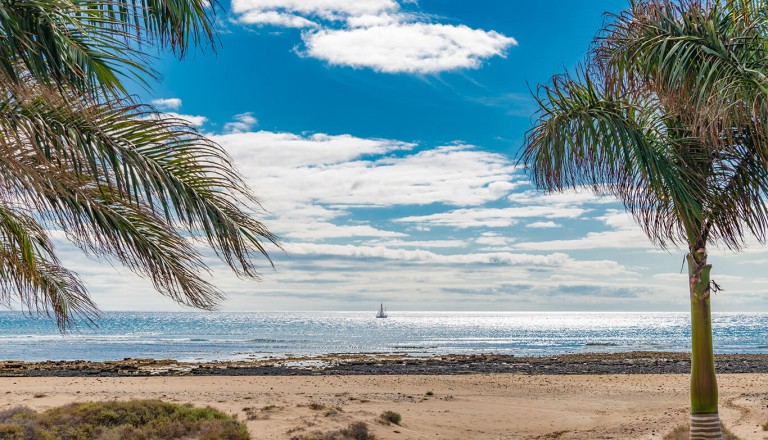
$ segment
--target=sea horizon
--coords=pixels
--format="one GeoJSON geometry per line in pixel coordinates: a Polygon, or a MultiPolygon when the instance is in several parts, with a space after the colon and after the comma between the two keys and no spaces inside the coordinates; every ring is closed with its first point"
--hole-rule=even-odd
{"type": "MultiPolygon", "coordinates": [[[[157,312],[105,311],[93,327],[81,325],[72,331],[62,334],[51,320],[40,317],[30,317],[19,312],[3,311],[0,315],[0,359],[24,361],[69,360],[104,361],[132,358],[172,359],[191,362],[253,360],[274,357],[308,357],[338,354],[360,354],[416,356],[494,354],[525,356],[543,356],[597,352],[606,353],[637,351],[681,352],[690,350],[690,324],[687,312],[534,312],[530,311],[506,312],[390,311],[387,319],[375,319],[375,311],[269,312],[157,312]]],[[[715,353],[767,354],[768,312],[721,312],[713,315],[715,353]]]]}

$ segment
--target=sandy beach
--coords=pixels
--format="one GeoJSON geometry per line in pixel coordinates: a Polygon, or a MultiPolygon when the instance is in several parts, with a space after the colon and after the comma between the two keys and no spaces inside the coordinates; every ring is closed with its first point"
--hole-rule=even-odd
{"type": "MultiPolygon", "coordinates": [[[[118,399],[148,398],[213,406],[246,420],[253,439],[282,439],[345,427],[352,422],[365,421],[379,439],[661,439],[664,433],[687,421],[688,376],[679,374],[621,375],[567,375],[468,374],[464,375],[321,376],[147,377],[2,377],[0,383],[6,393],[0,394],[0,408],[22,405],[42,409],[71,402],[118,399]],[[385,425],[377,421],[380,413],[390,410],[402,414],[402,426],[385,425]]],[[[768,374],[722,374],[720,378],[722,420],[743,439],[767,439],[768,435],[760,426],[768,417],[768,374]]]]}

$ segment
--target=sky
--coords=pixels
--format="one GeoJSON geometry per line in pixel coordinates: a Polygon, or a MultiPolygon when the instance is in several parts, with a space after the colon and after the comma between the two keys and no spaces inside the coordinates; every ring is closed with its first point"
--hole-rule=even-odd
{"type": "MultiPolygon", "coordinates": [[[[583,59],[607,12],[624,9],[625,1],[572,0],[529,2],[494,0],[223,0],[216,19],[220,38],[215,50],[203,48],[181,60],[162,53],[153,64],[162,77],[149,89],[137,87],[133,91],[141,101],[184,118],[225,147],[265,207],[259,218],[280,236],[285,250],[271,249],[275,269],[262,260],[262,281],[239,280],[211,255],[207,256],[214,282],[228,295],[219,308],[228,311],[334,310],[375,310],[382,301],[392,313],[404,310],[476,311],[684,311],[688,309],[687,277],[681,273],[682,249],[657,250],[615,199],[594,196],[587,190],[547,194],[534,189],[516,160],[536,107],[531,92],[553,75],[575,67],[583,59]]],[[[79,272],[101,310],[186,310],[153,291],[150,283],[117,266],[89,259],[67,243],[58,244],[65,264],[79,272]]],[[[725,290],[713,296],[714,311],[768,311],[766,266],[768,247],[755,243],[739,255],[712,248],[713,277],[725,290]]]]}

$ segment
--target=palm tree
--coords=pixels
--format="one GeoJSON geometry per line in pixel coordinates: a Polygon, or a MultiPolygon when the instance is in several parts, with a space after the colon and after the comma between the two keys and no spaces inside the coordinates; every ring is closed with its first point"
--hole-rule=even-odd
{"type": "Polygon", "coordinates": [[[549,84],[539,86],[536,96],[539,108],[533,128],[527,134],[521,158],[537,187],[551,191],[586,185],[599,192],[618,196],[652,241],[663,247],[677,245],[686,246],[692,323],[691,410],[691,439],[721,439],[710,311],[711,292],[720,288],[710,278],[711,265],[707,261],[707,248],[716,242],[732,250],[742,249],[749,234],[764,243],[768,226],[768,71],[768,5],[759,0],[680,0],[632,0],[627,11],[610,16],[595,39],[586,63],[574,73],[555,76],[549,84]]]}
{"type": "Polygon", "coordinates": [[[168,48],[181,57],[194,45],[216,46],[214,7],[204,0],[26,0],[0,2],[0,300],[7,305],[21,305],[27,312],[53,315],[63,330],[78,317],[93,319],[97,310],[77,275],[61,266],[50,237],[52,233],[62,234],[90,255],[113,258],[135,272],[150,279],[157,290],[180,303],[207,309],[214,307],[223,294],[205,279],[207,268],[197,245],[205,242],[239,277],[258,278],[256,256],[267,256],[266,244],[277,240],[253,215],[260,212],[260,204],[234,167],[227,153],[184,121],[165,116],[153,108],[134,101],[122,83],[127,79],[147,84],[155,75],[145,48],[168,48]]]}

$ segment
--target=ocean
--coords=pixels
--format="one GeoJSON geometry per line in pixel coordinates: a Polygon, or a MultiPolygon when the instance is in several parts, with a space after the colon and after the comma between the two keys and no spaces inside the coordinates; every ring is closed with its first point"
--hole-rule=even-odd
{"type": "MultiPolygon", "coordinates": [[[[688,313],[549,313],[391,312],[388,319],[375,319],[375,312],[189,313],[106,312],[93,328],[81,326],[75,331],[62,335],[51,321],[11,312],[0,312],[0,359],[31,361],[58,360],[82,360],[99,361],[138,358],[172,359],[187,361],[239,360],[289,355],[304,356],[345,353],[380,353],[418,356],[448,354],[475,354],[490,353],[543,356],[570,353],[638,351],[686,351],[690,349],[688,313]]],[[[712,315],[715,351],[719,353],[768,353],[768,313],[720,313],[712,315]]]]}

